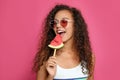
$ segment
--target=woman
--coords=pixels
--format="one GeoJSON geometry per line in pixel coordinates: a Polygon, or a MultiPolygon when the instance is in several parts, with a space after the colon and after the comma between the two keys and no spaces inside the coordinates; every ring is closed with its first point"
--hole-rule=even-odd
{"type": "Polygon", "coordinates": [[[34,69],[36,70],[37,74],[37,80],[94,80],[94,73],[93,75],[94,69],[94,55],[92,52],[87,29],[87,26],[80,12],[80,11],[75,8],[72,8],[66,5],[56,5],[49,13],[45,20],[45,24],[43,30],[43,34],[41,37],[40,46],[35,58],[34,69]],[[48,46],[53,39],[57,34],[61,34],[60,35],[64,44],[64,47],[60,49],[57,50],[56,55],[57,56],[53,56],[53,52],[54,50],[48,47],[48,46]]]}

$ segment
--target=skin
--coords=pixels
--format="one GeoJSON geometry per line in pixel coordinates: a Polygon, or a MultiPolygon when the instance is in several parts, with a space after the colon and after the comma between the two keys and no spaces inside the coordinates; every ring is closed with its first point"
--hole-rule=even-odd
{"type": "MultiPolygon", "coordinates": [[[[76,54],[77,52],[73,45],[73,33],[74,25],[73,27],[74,21],[70,22],[69,22],[67,26],[65,28],[58,23],[56,27],[54,27],[54,30],[57,35],[57,31],[60,30],[65,31],[65,33],[60,36],[62,36],[63,44],[64,42],[64,47],[58,50],[57,49],[57,53],[55,57],[53,56],[49,57],[48,61],[46,62],[44,62],[44,63],[40,70],[38,71],[37,76],[37,80],[53,80],[54,77],[56,73],[56,65],[58,65],[64,68],[69,69],[67,68],[72,68],[76,66],[80,63],[79,58],[76,54]]],[[[73,20],[72,15],[68,10],[62,10],[58,12],[57,12],[55,16],[55,20],[56,20],[60,21],[61,19],[66,18],[70,20],[73,20]]],[[[89,78],[89,80],[93,80],[93,76],[89,78]]]]}

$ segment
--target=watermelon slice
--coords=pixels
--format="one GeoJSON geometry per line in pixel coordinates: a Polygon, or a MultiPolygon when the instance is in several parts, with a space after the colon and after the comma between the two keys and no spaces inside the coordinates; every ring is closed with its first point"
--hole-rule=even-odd
{"type": "Polygon", "coordinates": [[[55,49],[59,49],[63,47],[64,45],[62,41],[62,39],[60,35],[58,33],[56,36],[51,42],[48,46],[51,48],[55,49]]]}

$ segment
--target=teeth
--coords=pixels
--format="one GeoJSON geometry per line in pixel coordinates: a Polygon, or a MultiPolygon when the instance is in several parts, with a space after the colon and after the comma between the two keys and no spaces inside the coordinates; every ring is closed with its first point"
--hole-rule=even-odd
{"type": "Polygon", "coordinates": [[[58,34],[63,32],[65,31],[57,31],[58,34]]]}

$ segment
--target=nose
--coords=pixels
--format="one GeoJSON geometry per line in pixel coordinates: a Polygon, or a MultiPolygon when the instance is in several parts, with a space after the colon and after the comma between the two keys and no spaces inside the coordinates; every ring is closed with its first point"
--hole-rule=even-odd
{"type": "Polygon", "coordinates": [[[56,25],[57,28],[63,27],[59,24],[61,23],[59,21],[56,25]]]}

